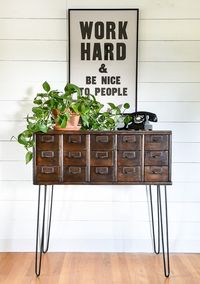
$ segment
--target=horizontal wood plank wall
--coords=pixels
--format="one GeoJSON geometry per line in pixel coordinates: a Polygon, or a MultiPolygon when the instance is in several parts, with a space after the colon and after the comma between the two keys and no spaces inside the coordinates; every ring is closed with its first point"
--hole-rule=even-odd
{"type": "MultiPolygon", "coordinates": [[[[200,197],[200,128],[200,19],[199,14],[200,4],[199,0],[166,0],[138,0],[134,1],[128,0],[63,0],[57,1],[51,0],[17,1],[7,0],[0,11],[0,127],[0,251],[34,251],[37,198],[37,187],[32,185],[32,166],[24,164],[24,150],[14,141],[9,141],[12,135],[16,136],[24,127],[24,117],[31,108],[31,102],[37,92],[41,91],[41,83],[47,79],[52,87],[62,89],[66,81],[68,61],[67,21],[66,12],[67,8],[140,8],[139,46],[139,76],[138,89],[139,109],[157,113],[159,120],[153,129],[173,130],[173,186],[169,188],[169,218],[171,251],[186,252],[200,252],[200,219],[199,215],[200,197]]],[[[148,196],[144,187],[122,186],[89,186],[59,186],[55,192],[54,213],[50,249],[56,251],[138,251],[147,252],[152,250],[147,202],[148,196]]]]}

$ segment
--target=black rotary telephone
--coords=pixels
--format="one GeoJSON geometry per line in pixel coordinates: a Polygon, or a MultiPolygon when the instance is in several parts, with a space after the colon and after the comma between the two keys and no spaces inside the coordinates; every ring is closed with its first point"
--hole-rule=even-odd
{"type": "Polygon", "coordinates": [[[152,130],[152,126],[149,122],[149,121],[153,122],[157,122],[158,120],[156,114],[150,112],[142,111],[137,111],[139,112],[135,112],[130,114],[129,113],[130,121],[129,123],[124,125],[124,127],[120,128],[117,129],[119,130],[152,130]]]}

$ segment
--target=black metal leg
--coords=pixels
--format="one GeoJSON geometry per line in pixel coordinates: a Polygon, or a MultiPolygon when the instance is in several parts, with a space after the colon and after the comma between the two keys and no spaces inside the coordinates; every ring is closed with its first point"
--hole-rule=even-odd
{"type": "Polygon", "coordinates": [[[36,244],[35,265],[35,273],[37,277],[40,275],[42,259],[42,253],[46,253],[48,251],[49,245],[50,236],[51,220],[52,213],[53,195],[53,186],[51,187],[50,204],[48,209],[46,209],[47,207],[46,202],[47,204],[47,185],[44,186],[44,195],[43,206],[43,210],[40,210],[42,205],[41,198],[41,190],[42,186],[40,184],[38,194],[38,204],[37,221],[36,240],[36,244]],[[47,236],[46,247],[44,250],[45,234],[45,224],[46,222],[47,230],[47,236]],[[42,227],[41,230],[41,234],[40,231],[40,219],[42,219],[41,222],[42,227]],[[46,219],[46,215],[48,216],[46,219]]]}
{"type": "Polygon", "coordinates": [[[160,252],[160,218],[158,198],[158,190],[157,193],[157,221],[158,219],[157,226],[158,231],[157,238],[157,245],[156,247],[155,230],[154,214],[152,198],[152,193],[151,184],[149,187],[150,203],[151,216],[152,228],[153,244],[154,253],[157,254],[161,253],[160,252]]]}
{"type": "Polygon", "coordinates": [[[164,186],[164,201],[165,207],[163,211],[162,203],[161,190],[160,185],[158,185],[157,188],[157,207],[158,221],[157,219],[158,227],[158,234],[157,238],[158,242],[157,248],[156,250],[155,230],[154,214],[152,198],[152,193],[151,186],[149,186],[150,198],[151,217],[152,225],[152,230],[153,240],[154,252],[157,254],[161,253],[160,252],[160,236],[161,238],[162,247],[163,259],[164,271],[165,277],[169,277],[170,273],[170,269],[169,248],[168,227],[168,219],[167,198],[167,193],[166,186],[164,186]],[[164,225],[165,227],[165,238],[164,235],[164,225]]]}
{"type": "MultiPolygon", "coordinates": [[[[46,246],[45,250],[43,245],[43,252],[44,254],[48,251],[49,247],[50,234],[51,226],[52,209],[53,203],[53,184],[51,187],[50,198],[48,212],[48,217],[46,225],[47,223],[47,235],[46,246]]],[[[45,231],[44,234],[45,236],[45,231]]]]}

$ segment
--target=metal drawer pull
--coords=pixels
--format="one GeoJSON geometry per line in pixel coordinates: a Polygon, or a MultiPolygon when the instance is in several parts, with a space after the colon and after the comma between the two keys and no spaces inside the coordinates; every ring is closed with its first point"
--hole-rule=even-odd
{"type": "Polygon", "coordinates": [[[153,159],[162,157],[163,153],[161,152],[159,153],[151,153],[151,158],[153,158],[153,159]]]}
{"type": "Polygon", "coordinates": [[[126,143],[135,143],[136,141],[136,136],[130,135],[132,136],[124,136],[122,139],[123,142],[126,143]]]}
{"type": "Polygon", "coordinates": [[[162,175],[162,168],[155,168],[157,169],[152,169],[152,174],[157,174],[162,175]]]}
{"type": "Polygon", "coordinates": [[[50,143],[54,142],[54,136],[50,135],[42,135],[41,140],[43,142],[50,143]]]}
{"type": "Polygon", "coordinates": [[[41,153],[41,157],[44,158],[53,158],[54,156],[54,152],[52,151],[42,151],[41,153]]]}
{"type": "Polygon", "coordinates": [[[124,167],[123,170],[123,174],[128,175],[133,175],[131,174],[136,173],[136,168],[132,167],[124,167]]]}
{"type": "Polygon", "coordinates": [[[99,159],[108,159],[108,156],[109,158],[108,152],[96,152],[96,158],[99,159]]]}
{"type": "Polygon", "coordinates": [[[53,167],[42,167],[41,170],[42,173],[45,174],[51,174],[55,172],[55,168],[53,167]]]}
{"type": "Polygon", "coordinates": [[[96,136],[96,142],[101,143],[108,143],[109,139],[108,136],[104,136],[106,135],[102,136],[96,136]]]}
{"type": "Polygon", "coordinates": [[[123,158],[128,159],[134,159],[136,156],[136,152],[130,151],[132,152],[123,152],[123,158]]]}
{"type": "Polygon", "coordinates": [[[152,142],[159,143],[163,141],[163,136],[159,136],[155,135],[157,136],[152,136],[151,139],[152,142]]]}
{"type": "Polygon", "coordinates": [[[81,168],[79,167],[69,167],[69,173],[72,174],[81,174],[81,168]]]}
{"type": "Polygon", "coordinates": [[[98,174],[103,175],[105,174],[108,174],[108,168],[106,167],[97,167],[95,171],[97,175],[98,174]]]}
{"type": "Polygon", "coordinates": [[[76,159],[81,158],[82,154],[81,152],[69,152],[68,157],[71,158],[75,158],[76,159]]]}
{"type": "Polygon", "coordinates": [[[69,143],[76,144],[81,144],[81,136],[73,137],[74,136],[69,136],[69,143]]]}

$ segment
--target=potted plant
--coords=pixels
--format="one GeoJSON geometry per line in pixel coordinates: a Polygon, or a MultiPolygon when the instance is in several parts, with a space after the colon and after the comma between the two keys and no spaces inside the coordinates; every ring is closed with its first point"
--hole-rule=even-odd
{"type": "Polygon", "coordinates": [[[25,159],[27,164],[32,158],[32,148],[34,144],[33,134],[37,132],[47,133],[50,129],[63,129],[67,127],[68,124],[72,130],[70,119],[73,115],[78,115],[78,122],[80,118],[80,127],[75,126],[75,129],[90,130],[115,130],[117,125],[122,119],[125,123],[129,120],[129,116],[122,117],[123,111],[129,108],[129,104],[127,102],[122,106],[117,106],[112,103],[108,103],[109,107],[106,111],[102,111],[103,105],[92,95],[81,95],[81,91],[79,87],[71,83],[67,83],[63,92],[56,90],[52,90],[48,82],[44,82],[42,86],[44,91],[43,93],[38,93],[33,101],[32,115],[27,115],[26,120],[27,124],[25,130],[18,135],[17,141],[25,147],[26,151],[25,159]]]}
{"type": "Polygon", "coordinates": [[[55,121],[54,129],[58,130],[66,128],[71,129],[78,129],[77,125],[78,125],[80,115],[79,112],[78,101],[81,96],[81,92],[79,87],[73,84],[67,84],[64,89],[64,93],[57,90],[51,90],[49,83],[44,81],[43,86],[45,93],[38,93],[34,101],[37,106],[33,111],[46,108],[50,112],[49,115],[52,116],[53,114],[53,124],[55,121]]]}

